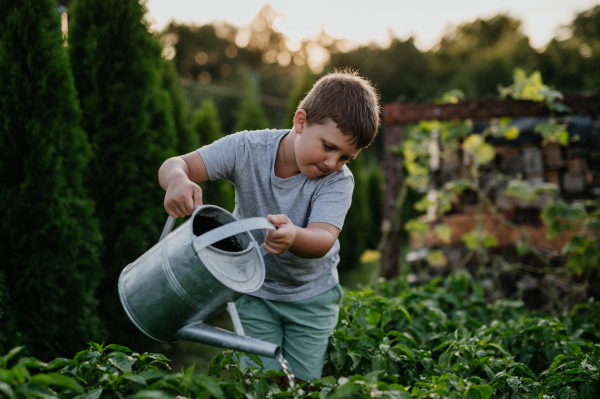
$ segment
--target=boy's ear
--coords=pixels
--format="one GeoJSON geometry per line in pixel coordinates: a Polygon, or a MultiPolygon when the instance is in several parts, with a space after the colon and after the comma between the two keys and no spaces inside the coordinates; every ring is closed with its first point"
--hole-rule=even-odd
{"type": "Polygon", "coordinates": [[[296,112],[293,123],[294,123],[294,128],[297,133],[301,135],[302,131],[306,124],[306,111],[302,109],[300,109],[296,111],[296,112]]]}

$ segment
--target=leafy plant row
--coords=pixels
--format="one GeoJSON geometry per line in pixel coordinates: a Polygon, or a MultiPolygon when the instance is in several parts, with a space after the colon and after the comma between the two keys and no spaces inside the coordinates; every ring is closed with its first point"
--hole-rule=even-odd
{"type": "Polygon", "coordinates": [[[16,348],[0,359],[0,391],[6,398],[75,399],[124,398],[139,399],[208,398],[278,398],[302,396],[322,398],[444,398],[486,399],[491,398],[592,399],[600,393],[600,306],[592,300],[558,317],[527,311],[520,301],[502,300],[490,305],[485,304],[483,287],[464,270],[443,280],[437,279],[424,286],[412,287],[404,280],[395,280],[380,284],[375,291],[348,292],[343,297],[338,325],[331,338],[323,378],[309,383],[299,383],[294,390],[278,385],[272,377],[286,377],[283,372],[239,368],[240,353],[226,351],[214,358],[207,373],[196,374],[193,366],[180,372],[171,371],[167,358],[160,354],[136,353],[123,346],[90,344],[90,348],[76,354],[72,360],[59,358],[47,363],[28,357],[15,358],[21,348],[16,348]]]}

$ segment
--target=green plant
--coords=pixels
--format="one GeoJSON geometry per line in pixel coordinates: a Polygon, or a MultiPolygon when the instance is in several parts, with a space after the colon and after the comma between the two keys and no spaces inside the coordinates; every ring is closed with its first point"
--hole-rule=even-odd
{"type": "Polygon", "coordinates": [[[0,1],[0,139],[0,251],[2,258],[0,312],[0,346],[5,349],[25,344],[31,354],[47,359],[73,351],[88,340],[100,338],[104,329],[97,314],[96,290],[103,275],[99,260],[102,241],[97,220],[93,214],[95,205],[84,187],[82,175],[87,169],[91,155],[90,146],[81,125],[82,118],[60,27],[60,17],[52,0],[0,1]]]}
{"type": "MultiPolygon", "coordinates": [[[[208,145],[217,140],[223,137],[218,117],[218,112],[214,103],[210,100],[204,100],[199,109],[194,112],[193,117],[193,130],[199,141],[201,146],[208,145]]],[[[203,190],[203,203],[216,205],[224,208],[232,212],[235,206],[235,189],[231,182],[221,180],[205,183],[201,185],[203,190]]]]}
{"type": "Polygon", "coordinates": [[[115,291],[120,271],[156,243],[167,216],[163,206],[164,192],[157,183],[156,172],[166,159],[176,155],[177,135],[173,121],[171,95],[162,85],[161,76],[161,46],[148,30],[144,20],[145,7],[137,0],[77,0],[71,4],[68,50],[82,110],[82,126],[88,135],[92,151],[91,161],[84,176],[90,193],[97,203],[96,212],[104,239],[104,249],[101,260],[106,277],[102,282],[99,292],[100,314],[105,320],[111,320],[109,326],[111,337],[125,344],[136,343],[145,338],[134,327],[123,312],[115,291]]]}

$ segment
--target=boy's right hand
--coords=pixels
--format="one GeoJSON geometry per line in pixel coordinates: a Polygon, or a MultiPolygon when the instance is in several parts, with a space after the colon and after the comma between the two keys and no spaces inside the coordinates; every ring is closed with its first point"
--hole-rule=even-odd
{"type": "Polygon", "coordinates": [[[169,215],[177,218],[191,215],[197,207],[202,205],[202,190],[199,185],[184,177],[170,182],[166,191],[164,203],[165,209],[169,215]]]}

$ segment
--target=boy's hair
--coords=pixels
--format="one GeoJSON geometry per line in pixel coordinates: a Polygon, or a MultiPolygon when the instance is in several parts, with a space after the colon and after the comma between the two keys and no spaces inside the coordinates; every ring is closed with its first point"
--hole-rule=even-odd
{"type": "Polygon", "coordinates": [[[327,119],[332,119],[343,133],[352,137],[352,143],[359,148],[364,148],[371,144],[377,132],[380,121],[379,116],[380,110],[378,102],[379,97],[375,89],[369,81],[359,76],[358,72],[346,68],[346,70],[337,70],[330,74],[326,75],[317,81],[311,90],[301,102],[298,108],[305,110],[307,115],[307,125],[326,123],[327,119]]]}

